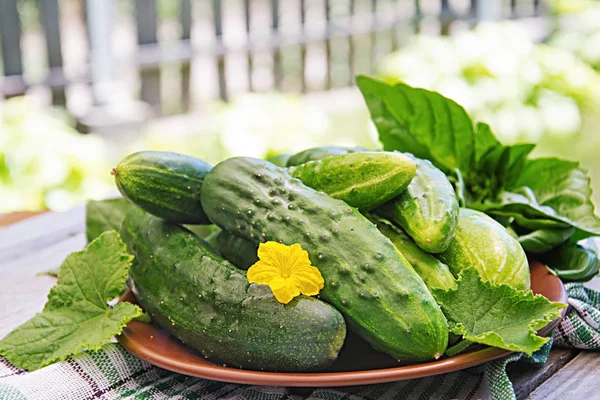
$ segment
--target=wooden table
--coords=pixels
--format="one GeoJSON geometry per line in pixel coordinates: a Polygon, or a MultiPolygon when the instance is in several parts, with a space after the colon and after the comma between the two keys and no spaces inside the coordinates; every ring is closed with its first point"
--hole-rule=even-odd
{"type": "MultiPolygon", "coordinates": [[[[81,207],[63,213],[54,213],[50,212],[39,215],[28,213],[20,213],[0,216],[0,339],[43,308],[48,291],[56,283],[54,278],[39,273],[57,268],[68,254],[81,249],[86,245],[85,232],[85,209],[81,207]]],[[[509,373],[519,399],[584,399],[589,400],[600,398],[600,353],[581,351],[573,349],[553,349],[548,362],[541,366],[522,363],[509,365],[509,373]]],[[[600,278],[592,282],[591,286],[600,289],[600,278]]]]}

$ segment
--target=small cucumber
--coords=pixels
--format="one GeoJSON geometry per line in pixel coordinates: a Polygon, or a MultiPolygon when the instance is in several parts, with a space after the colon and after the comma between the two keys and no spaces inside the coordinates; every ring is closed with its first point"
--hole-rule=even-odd
{"type": "Polygon", "coordinates": [[[324,158],[336,155],[342,155],[357,152],[367,151],[367,149],[360,147],[325,146],[321,146],[319,147],[311,148],[292,155],[287,161],[286,166],[289,167],[307,163],[305,162],[320,160],[324,158]]]}
{"type": "Polygon", "coordinates": [[[430,253],[441,253],[448,247],[452,239],[457,222],[459,209],[459,205],[454,189],[444,173],[432,165],[430,160],[415,159],[417,163],[415,176],[404,192],[389,202],[378,208],[377,213],[402,227],[421,249],[430,253]]]}
{"type": "Polygon", "coordinates": [[[157,324],[189,346],[198,350],[206,357],[239,368],[276,371],[306,371],[323,369],[335,361],[344,341],[346,329],[342,315],[331,306],[315,298],[300,296],[285,305],[277,302],[268,286],[249,284],[245,272],[236,268],[211,251],[206,244],[185,228],[152,216],[137,208],[126,215],[121,230],[121,236],[135,258],[129,273],[132,290],[143,308],[157,324]]]}
{"type": "Polygon", "coordinates": [[[211,224],[201,207],[200,196],[202,184],[205,176],[212,167],[205,162],[196,158],[171,152],[143,151],[126,156],[112,171],[118,188],[123,195],[144,210],[158,217],[174,222],[188,224],[211,224]]]}
{"type": "Polygon", "coordinates": [[[419,248],[413,240],[404,232],[390,223],[380,218],[371,218],[381,232],[390,239],[393,244],[408,261],[423,280],[429,289],[440,289],[447,290],[456,288],[456,282],[454,277],[447,266],[435,257],[419,248]]]}
{"type": "Polygon", "coordinates": [[[330,303],[344,315],[349,326],[376,349],[403,361],[423,361],[437,358],[445,351],[448,337],[447,320],[423,281],[388,239],[358,211],[344,202],[305,186],[301,181],[290,176],[286,170],[263,160],[241,157],[236,157],[220,162],[206,177],[202,193],[202,204],[210,219],[221,228],[255,243],[277,241],[287,245],[298,244],[307,251],[312,264],[319,269],[325,281],[325,286],[320,293],[320,298],[330,303]]]}
{"type": "Polygon", "coordinates": [[[366,210],[374,208],[396,197],[405,190],[415,175],[416,165],[414,161],[400,153],[384,152],[359,152],[329,157],[316,161],[312,161],[293,167],[287,168],[290,175],[301,180],[304,184],[316,190],[325,192],[334,198],[343,200],[351,206],[366,210]]]}
{"type": "Polygon", "coordinates": [[[209,241],[220,254],[224,258],[240,269],[246,270],[258,261],[257,250],[258,252],[258,246],[254,243],[246,239],[234,235],[225,230],[221,230],[209,241]]]}
{"type": "Polygon", "coordinates": [[[496,284],[506,284],[518,289],[528,291],[530,287],[530,273],[526,254],[517,240],[509,234],[503,226],[492,218],[481,212],[464,208],[460,208],[458,223],[453,239],[449,246],[444,252],[436,256],[447,265],[456,277],[462,269],[471,267],[476,269],[483,280],[496,284]]]}

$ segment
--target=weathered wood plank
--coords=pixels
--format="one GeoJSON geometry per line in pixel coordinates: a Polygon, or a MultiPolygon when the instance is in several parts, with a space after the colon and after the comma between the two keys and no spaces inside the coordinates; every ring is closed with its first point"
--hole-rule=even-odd
{"type": "Polygon", "coordinates": [[[534,400],[564,400],[565,398],[572,399],[597,399],[599,395],[599,386],[598,382],[600,367],[600,355],[598,352],[586,351],[582,351],[579,355],[534,391],[530,394],[529,399],[534,400]]]}
{"type": "Polygon", "coordinates": [[[556,348],[552,350],[546,363],[540,365],[520,362],[509,364],[507,371],[509,377],[512,381],[517,399],[526,399],[529,394],[558,371],[570,361],[577,356],[580,351],[576,349],[556,348]]]}

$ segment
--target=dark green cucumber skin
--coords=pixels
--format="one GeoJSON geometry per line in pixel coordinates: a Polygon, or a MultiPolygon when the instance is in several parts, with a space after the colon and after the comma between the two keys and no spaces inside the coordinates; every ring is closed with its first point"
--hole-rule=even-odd
{"type": "Polygon", "coordinates": [[[343,200],[351,206],[364,210],[370,210],[394,198],[405,191],[415,174],[416,165],[413,160],[399,153],[385,152],[357,152],[336,156],[332,156],[316,161],[312,161],[293,167],[287,168],[290,175],[301,180],[304,184],[316,190],[324,192],[335,198],[343,200]]]}
{"type": "Polygon", "coordinates": [[[291,156],[287,161],[286,165],[287,167],[296,166],[311,161],[316,161],[328,157],[336,155],[341,155],[358,152],[367,151],[367,149],[360,147],[325,146],[318,147],[307,149],[291,156]]]}
{"type": "Polygon", "coordinates": [[[141,208],[151,214],[172,222],[188,224],[209,224],[210,222],[206,216],[200,202],[200,194],[204,178],[211,169],[211,165],[197,158],[170,152],[144,151],[131,154],[123,159],[113,171],[118,189],[126,197],[141,208]]]}
{"type": "Polygon", "coordinates": [[[249,284],[245,272],[234,267],[211,251],[192,233],[179,225],[156,218],[140,210],[136,210],[126,215],[120,234],[135,258],[129,273],[132,289],[142,307],[156,323],[186,344],[198,350],[207,357],[235,367],[258,370],[285,371],[307,371],[324,369],[336,359],[344,341],[346,329],[342,315],[331,306],[315,298],[301,296],[286,305],[277,302],[267,285],[249,284]]]}
{"type": "Polygon", "coordinates": [[[449,267],[433,256],[419,248],[413,240],[404,232],[399,228],[394,226],[390,223],[380,219],[374,221],[379,229],[385,236],[389,238],[394,245],[413,267],[426,284],[429,289],[439,289],[448,290],[456,288],[456,282],[453,275],[450,271],[449,267]]]}
{"type": "Polygon", "coordinates": [[[249,268],[259,260],[257,254],[258,247],[255,243],[243,238],[234,235],[224,230],[222,230],[216,234],[213,240],[214,247],[221,255],[224,258],[240,269],[245,270],[249,268]]]}
{"type": "Polygon", "coordinates": [[[377,213],[402,227],[422,250],[431,253],[440,253],[447,249],[452,239],[457,223],[459,211],[459,204],[454,189],[444,173],[431,164],[429,160],[416,159],[417,165],[415,176],[404,192],[394,199],[378,208],[377,213]]]}
{"type": "Polygon", "coordinates": [[[375,348],[403,361],[427,361],[443,354],[447,344],[447,322],[424,282],[385,236],[358,211],[341,201],[303,185],[301,181],[290,176],[286,170],[262,160],[239,157],[220,162],[206,177],[202,195],[204,209],[211,220],[224,229],[254,242],[277,241],[289,245],[298,243],[307,251],[312,264],[319,269],[325,280],[325,286],[320,293],[320,298],[335,306],[345,317],[348,325],[375,348]]]}

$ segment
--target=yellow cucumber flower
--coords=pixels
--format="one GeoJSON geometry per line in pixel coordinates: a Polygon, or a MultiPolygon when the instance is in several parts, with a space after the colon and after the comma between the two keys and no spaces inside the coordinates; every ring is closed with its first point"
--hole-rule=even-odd
{"type": "Polygon", "coordinates": [[[295,297],[301,294],[312,296],[317,294],[324,286],[324,280],[320,272],[316,267],[312,266],[307,253],[298,243],[290,246],[270,241],[259,245],[258,252],[259,261],[250,267],[247,272],[247,276],[250,283],[265,284],[270,287],[275,297],[280,303],[287,304],[295,297]]]}

